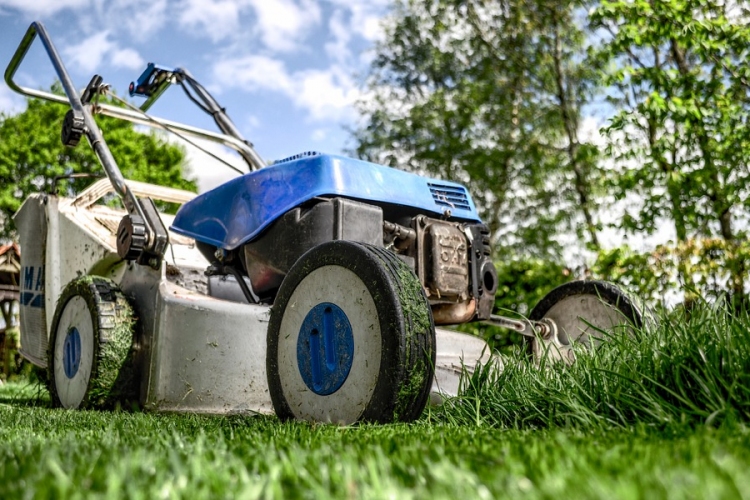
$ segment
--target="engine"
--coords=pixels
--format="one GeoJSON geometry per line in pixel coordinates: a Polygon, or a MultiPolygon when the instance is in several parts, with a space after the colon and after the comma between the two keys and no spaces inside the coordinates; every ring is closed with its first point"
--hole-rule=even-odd
{"type": "Polygon", "coordinates": [[[457,324],[490,317],[497,285],[497,276],[490,254],[489,231],[483,224],[442,220],[415,213],[402,206],[378,206],[340,197],[329,198],[315,198],[289,211],[279,218],[258,237],[242,246],[238,255],[254,293],[263,301],[272,300],[285,275],[304,252],[321,243],[337,239],[362,242],[390,249],[414,269],[422,284],[431,305],[436,324],[457,324]]]}
{"type": "MultiPolygon", "coordinates": [[[[242,297],[255,302],[271,303],[286,274],[305,252],[322,243],[334,240],[356,241],[390,249],[412,268],[418,277],[431,304],[436,324],[456,324],[489,318],[497,286],[497,277],[490,255],[489,232],[483,224],[466,188],[458,183],[429,178],[357,159],[311,152],[294,156],[229,181],[183,205],[176,215],[170,230],[193,239],[212,265],[208,272],[215,277],[230,274],[235,281],[232,292],[229,278],[223,281],[230,294],[240,286],[242,297]]],[[[225,298],[222,282],[209,279],[209,294],[225,298]]]]}

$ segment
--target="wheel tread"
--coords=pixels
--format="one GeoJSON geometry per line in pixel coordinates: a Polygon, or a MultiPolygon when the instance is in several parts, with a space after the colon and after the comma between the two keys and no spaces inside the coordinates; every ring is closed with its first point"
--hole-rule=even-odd
{"type": "Polygon", "coordinates": [[[401,400],[397,401],[397,407],[395,411],[404,421],[412,421],[419,418],[428,398],[434,373],[435,359],[435,347],[431,341],[433,336],[428,333],[434,330],[434,324],[426,295],[420,282],[409,266],[395,254],[389,250],[364,244],[360,244],[379,258],[389,272],[401,298],[407,292],[405,286],[404,277],[411,281],[411,287],[419,287],[422,300],[423,314],[429,318],[429,330],[422,329],[418,331],[414,330],[427,325],[418,325],[412,309],[402,311],[407,328],[406,343],[404,347],[406,356],[401,368],[406,380],[410,380],[417,369],[424,372],[422,376],[430,380],[430,384],[422,384],[422,390],[415,394],[406,396],[401,400]]]}
{"type": "Polygon", "coordinates": [[[48,367],[49,388],[54,406],[62,405],[56,393],[54,374],[54,353],[58,324],[65,305],[73,297],[80,296],[84,299],[92,314],[95,342],[89,385],[80,407],[99,409],[110,408],[126,402],[135,402],[137,398],[133,359],[134,351],[133,344],[136,319],[132,308],[118,286],[109,280],[96,276],[84,276],[69,283],[61,294],[52,324],[52,332],[49,344],[48,367]]]}

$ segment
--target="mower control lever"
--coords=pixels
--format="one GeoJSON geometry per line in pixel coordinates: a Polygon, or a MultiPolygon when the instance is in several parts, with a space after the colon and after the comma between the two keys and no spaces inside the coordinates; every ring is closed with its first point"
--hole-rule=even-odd
{"type": "Polygon", "coordinates": [[[139,107],[143,112],[147,111],[151,106],[161,95],[175,80],[175,75],[179,70],[169,69],[149,62],[146,69],[135,82],[131,82],[129,86],[129,93],[130,97],[137,96],[147,97],[145,102],[139,107]]]}
{"type": "Polygon", "coordinates": [[[99,74],[94,75],[81,96],[81,100],[82,104],[86,105],[90,103],[94,96],[99,93],[99,89],[102,83],[103,79],[99,74]]]}
{"type": "Polygon", "coordinates": [[[182,87],[189,99],[205,112],[211,115],[219,129],[225,134],[243,143],[245,147],[237,150],[252,171],[264,168],[265,163],[254,149],[252,144],[244,138],[227,114],[225,109],[221,107],[212,95],[183,68],[170,69],[150,62],[146,69],[136,81],[129,83],[129,96],[141,96],[146,97],[146,101],[140,106],[141,111],[147,111],[168,87],[173,83],[177,83],[182,87]]]}
{"type": "Polygon", "coordinates": [[[131,97],[137,95],[145,97],[151,97],[154,93],[158,91],[160,87],[171,82],[169,80],[175,71],[157,65],[153,63],[149,63],[147,67],[136,82],[131,82],[129,88],[129,93],[131,97]]]}

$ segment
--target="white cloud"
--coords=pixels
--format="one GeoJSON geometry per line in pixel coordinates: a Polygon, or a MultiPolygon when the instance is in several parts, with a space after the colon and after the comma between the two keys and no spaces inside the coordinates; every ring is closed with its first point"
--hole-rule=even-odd
{"type": "Polygon", "coordinates": [[[335,65],[327,69],[314,69],[289,72],[283,61],[263,56],[248,56],[240,59],[228,59],[218,62],[214,67],[214,77],[215,81],[228,82],[232,86],[247,91],[263,90],[281,93],[291,100],[296,106],[307,111],[313,120],[351,120],[354,115],[352,106],[361,93],[349,75],[348,70],[335,65]]]}
{"type": "Polygon", "coordinates": [[[308,111],[313,119],[320,120],[347,120],[353,118],[354,112],[352,107],[360,93],[346,71],[334,67],[328,70],[309,70],[295,75],[294,79],[297,83],[297,92],[291,97],[297,105],[308,111]]]}
{"type": "Polygon", "coordinates": [[[4,85],[0,85],[0,112],[12,115],[20,112],[23,108],[23,101],[19,94],[17,94],[4,85]]]}
{"type": "Polygon", "coordinates": [[[233,86],[251,91],[261,89],[276,89],[286,94],[291,94],[293,90],[293,84],[283,61],[260,55],[251,55],[235,59],[228,59],[220,61],[214,65],[213,72],[216,81],[229,83],[233,86]]]}
{"type": "Polygon", "coordinates": [[[350,12],[351,16],[349,23],[351,29],[360,36],[371,42],[381,40],[383,35],[383,31],[381,25],[381,21],[391,4],[393,0],[328,0],[334,5],[350,12]]]}
{"type": "Polygon", "coordinates": [[[248,34],[254,34],[255,38],[259,38],[265,47],[273,52],[288,52],[299,50],[301,43],[309,33],[311,28],[320,23],[321,17],[320,0],[181,0],[173,11],[177,14],[179,24],[185,29],[192,31],[191,35],[206,36],[215,43],[230,40],[234,41],[246,39],[248,34]],[[255,14],[254,19],[247,15],[251,12],[255,14]]]}
{"type": "Polygon", "coordinates": [[[232,36],[238,31],[240,24],[240,10],[244,3],[240,0],[185,0],[179,3],[176,9],[179,13],[179,22],[183,27],[193,30],[198,30],[215,42],[223,40],[232,36]]]}
{"type": "MultiPolygon", "coordinates": [[[[188,164],[189,175],[197,179],[199,193],[205,192],[221,185],[239,175],[238,173],[192,144],[187,143],[179,139],[171,139],[183,146],[186,152],[186,160],[188,164]]],[[[243,172],[248,172],[248,166],[237,154],[215,143],[191,138],[197,145],[209,151],[214,155],[231,164],[243,172]]]]}
{"type": "Polygon", "coordinates": [[[138,52],[132,49],[126,48],[124,49],[116,49],[111,51],[111,61],[113,66],[129,69],[141,69],[145,66],[145,62],[138,52]]]}
{"type": "Polygon", "coordinates": [[[258,27],[262,40],[268,49],[278,52],[290,52],[299,48],[299,44],[306,36],[311,28],[319,23],[321,19],[321,12],[318,1],[314,0],[248,0],[256,12],[258,27]]]}
{"type": "Polygon", "coordinates": [[[325,44],[325,49],[328,56],[339,64],[343,64],[350,58],[351,54],[349,47],[349,43],[351,39],[351,27],[345,21],[344,17],[345,15],[343,10],[338,9],[332,15],[329,22],[329,31],[333,36],[333,41],[325,44]]]}
{"type": "Polygon", "coordinates": [[[353,5],[352,14],[352,26],[359,26],[359,30],[358,32],[362,37],[371,42],[382,40],[384,37],[384,33],[382,25],[383,12],[378,10],[360,9],[353,5]]]}
{"type": "Polygon", "coordinates": [[[112,31],[123,29],[132,36],[138,39],[150,36],[164,27],[166,23],[170,22],[168,8],[169,0],[96,0],[101,3],[102,9],[97,20],[99,26],[105,26],[112,31]]]}
{"type": "Polygon", "coordinates": [[[325,140],[328,136],[328,130],[319,128],[313,131],[311,135],[311,139],[316,142],[319,142],[325,140]]]}
{"type": "Polygon", "coordinates": [[[265,47],[275,52],[288,52],[299,49],[313,28],[319,25],[323,16],[321,5],[327,3],[333,5],[335,13],[346,13],[346,31],[369,41],[377,40],[383,35],[379,23],[390,4],[389,0],[149,0],[0,0],[0,12],[14,10],[30,16],[50,18],[61,11],[75,10],[77,27],[87,34],[107,28],[111,32],[126,32],[139,39],[150,36],[174,19],[193,36],[204,36],[215,42],[241,38],[244,33],[257,32],[265,47]],[[248,19],[246,13],[255,12],[255,19],[248,19]]]}
{"type": "Polygon", "coordinates": [[[261,121],[257,116],[253,115],[248,115],[245,120],[246,127],[249,129],[256,129],[260,127],[261,125],[261,121]]]}
{"type": "Polygon", "coordinates": [[[115,33],[124,32],[139,40],[151,35],[158,29],[163,28],[168,20],[168,6],[174,5],[173,0],[0,0],[0,13],[13,10],[33,19],[41,19],[47,23],[53,24],[63,10],[73,11],[75,22],[70,28],[81,34],[85,35],[105,30],[115,33]]]}
{"type": "Polygon", "coordinates": [[[103,60],[107,58],[112,66],[130,69],[136,69],[145,65],[144,61],[135,50],[127,48],[123,49],[119,47],[117,43],[110,41],[109,31],[101,31],[82,40],[80,44],[67,46],[63,50],[66,62],[84,72],[89,73],[93,72],[100,68],[103,60]]]}
{"type": "Polygon", "coordinates": [[[36,15],[40,14],[51,15],[68,8],[73,9],[77,9],[90,5],[90,0],[0,0],[0,10],[11,9],[20,11],[27,14],[32,14],[36,15]]]}
{"type": "Polygon", "coordinates": [[[113,47],[113,43],[108,40],[109,34],[106,30],[95,34],[83,40],[79,44],[69,46],[63,49],[66,60],[70,66],[74,66],[88,73],[95,71],[100,65],[103,58],[113,47]]]}

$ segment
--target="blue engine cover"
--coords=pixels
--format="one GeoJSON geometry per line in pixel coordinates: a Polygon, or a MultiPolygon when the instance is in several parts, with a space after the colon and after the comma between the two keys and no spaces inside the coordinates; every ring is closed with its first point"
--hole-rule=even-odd
{"type": "Polygon", "coordinates": [[[289,210],[315,197],[328,197],[341,196],[382,206],[386,204],[410,207],[428,215],[440,216],[449,208],[454,219],[481,222],[473,202],[464,186],[456,183],[436,180],[364,161],[333,155],[313,155],[290,160],[241,176],[195,198],[180,208],[171,227],[174,232],[226,250],[232,250],[258,236],[264,229],[289,210]]]}

